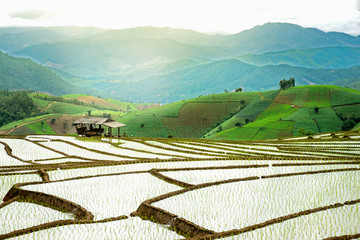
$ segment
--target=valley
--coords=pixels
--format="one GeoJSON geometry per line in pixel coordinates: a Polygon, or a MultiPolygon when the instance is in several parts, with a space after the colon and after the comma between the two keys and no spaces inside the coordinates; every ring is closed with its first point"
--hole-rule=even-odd
{"type": "Polygon", "coordinates": [[[31,76],[32,81],[21,81],[14,85],[14,79],[9,83],[8,74],[2,73],[7,78],[1,78],[0,83],[3,88],[11,90],[20,89],[29,89],[47,92],[57,95],[73,93],[82,93],[98,96],[105,96],[122,101],[151,102],[165,104],[209,94],[218,93],[226,89],[230,91],[239,87],[247,91],[263,91],[277,89],[279,79],[294,77],[297,81],[297,85],[320,84],[334,85],[359,89],[359,77],[360,41],[358,37],[334,32],[325,32],[312,28],[304,28],[294,24],[282,23],[268,23],[236,34],[226,35],[210,35],[190,30],[167,28],[141,27],[117,30],[90,28],[53,27],[45,28],[4,28],[0,30],[0,50],[10,55],[4,57],[17,56],[10,61],[19,61],[23,58],[29,58],[52,72],[47,74],[47,84],[56,79],[57,87],[38,84],[40,80],[31,76]]]}

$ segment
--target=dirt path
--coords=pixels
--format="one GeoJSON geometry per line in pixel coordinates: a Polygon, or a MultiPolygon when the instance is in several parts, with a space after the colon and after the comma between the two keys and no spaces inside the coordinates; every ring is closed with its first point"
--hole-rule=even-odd
{"type": "Polygon", "coordinates": [[[53,102],[49,104],[48,105],[48,106],[42,110],[40,111],[42,112],[46,111],[48,109],[55,103],[56,103],[58,102],[53,102]]]}
{"type": "Polygon", "coordinates": [[[27,122],[21,124],[9,130],[4,132],[4,133],[1,134],[3,135],[7,135],[14,131],[15,130],[25,125],[39,121],[44,120],[49,118],[49,116],[47,116],[42,118],[41,118],[27,122]]]}
{"type": "Polygon", "coordinates": [[[268,100],[266,99],[265,98],[262,93],[256,92],[256,93],[260,96],[261,100],[268,100]]]}

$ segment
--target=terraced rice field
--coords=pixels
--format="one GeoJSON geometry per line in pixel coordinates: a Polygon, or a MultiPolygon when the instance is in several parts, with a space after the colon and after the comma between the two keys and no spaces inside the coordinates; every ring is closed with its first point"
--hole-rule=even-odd
{"type": "Polygon", "coordinates": [[[0,137],[0,226],[0,239],[326,239],[351,239],[360,237],[360,132],[334,133],[278,140],[242,142],[181,139],[147,139],[143,138],[85,139],[72,137],[47,135],[18,138],[0,137]]]}

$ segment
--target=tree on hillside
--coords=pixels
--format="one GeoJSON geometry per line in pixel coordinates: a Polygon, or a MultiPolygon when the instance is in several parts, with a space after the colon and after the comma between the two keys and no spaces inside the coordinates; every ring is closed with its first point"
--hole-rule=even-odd
{"type": "Polygon", "coordinates": [[[289,80],[284,79],[279,82],[280,89],[283,90],[287,89],[288,88],[295,87],[295,80],[294,78],[290,78],[289,80]]]}
{"type": "Polygon", "coordinates": [[[348,120],[344,121],[341,127],[341,130],[344,131],[348,131],[352,129],[356,124],[356,122],[352,120],[348,120]]]}
{"type": "Polygon", "coordinates": [[[291,82],[291,86],[294,87],[295,87],[295,79],[294,78],[290,78],[291,82]]]}
{"type": "Polygon", "coordinates": [[[242,92],[243,89],[241,87],[236,89],[235,88],[235,92],[242,92]]]}

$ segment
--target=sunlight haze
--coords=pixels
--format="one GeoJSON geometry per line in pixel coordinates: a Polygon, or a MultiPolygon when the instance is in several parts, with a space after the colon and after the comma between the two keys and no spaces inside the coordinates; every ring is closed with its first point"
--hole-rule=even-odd
{"type": "Polygon", "coordinates": [[[189,29],[209,33],[235,33],[269,22],[287,22],[297,24],[306,27],[315,27],[325,31],[338,31],[356,35],[360,35],[360,7],[359,0],[305,0],[301,1],[277,0],[270,1],[262,0],[243,1],[235,0],[181,0],[155,0],[151,1],[137,0],[128,1],[106,0],[99,1],[71,0],[36,0],[32,1],[22,0],[0,0],[0,20],[1,26],[63,26],[70,25],[120,29],[143,26],[168,27],[189,29]]]}

